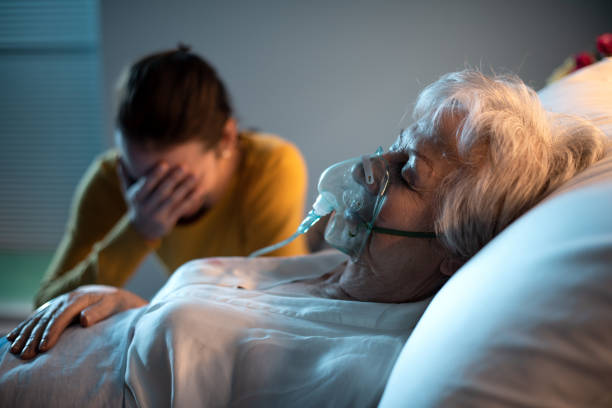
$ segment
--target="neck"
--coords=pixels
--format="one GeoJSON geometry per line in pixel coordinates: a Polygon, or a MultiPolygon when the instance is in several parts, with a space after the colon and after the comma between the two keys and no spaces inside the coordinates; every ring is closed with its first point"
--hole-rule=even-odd
{"type": "Polygon", "coordinates": [[[217,181],[215,189],[210,196],[210,200],[206,203],[208,207],[212,207],[220,200],[230,184],[231,179],[238,170],[242,159],[242,151],[238,144],[235,149],[232,150],[230,157],[221,159],[219,171],[219,177],[217,181]]]}
{"type": "Polygon", "coordinates": [[[383,302],[388,301],[390,292],[393,288],[386,287],[381,282],[374,279],[369,266],[357,262],[349,261],[344,267],[339,278],[339,287],[349,296],[356,300],[363,301],[383,302]]]}
{"type": "Polygon", "coordinates": [[[349,261],[343,268],[338,279],[339,289],[349,297],[355,300],[364,301],[386,303],[399,303],[414,302],[422,300],[432,296],[438,291],[447,279],[443,274],[433,274],[419,280],[415,280],[408,285],[404,282],[389,280],[382,280],[373,269],[370,265],[360,262],[355,262],[349,261]]]}
{"type": "Polygon", "coordinates": [[[342,274],[346,266],[347,265],[343,263],[335,269],[321,278],[323,280],[321,288],[322,292],[324,292],[327,297],[335,299],[352,300],[361,300],[352,296],[344,290],[341,284],[342,274]]]}

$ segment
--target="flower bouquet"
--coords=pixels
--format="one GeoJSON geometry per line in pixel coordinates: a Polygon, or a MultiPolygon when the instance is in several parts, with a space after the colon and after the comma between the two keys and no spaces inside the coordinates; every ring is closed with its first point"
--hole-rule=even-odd
{"type": "Polygon", "coordinates": [[[557,68],[552,73],[547,80],[547,84],[554,82],[579,69],[592,64],[606,57],[612,56],[612,33],[604,33],[597,37],[596,44],[596,51],[584,51],[569,57],[557,68]]]}

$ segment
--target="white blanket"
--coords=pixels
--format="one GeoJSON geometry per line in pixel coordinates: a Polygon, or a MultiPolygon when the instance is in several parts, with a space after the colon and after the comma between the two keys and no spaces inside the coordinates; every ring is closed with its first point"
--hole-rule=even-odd
{"type": "Polygon", "coordinates": [[[316,277],[331,270],[345,260],[344,255],[334,252],[315,256],[292,258],[268,258],[251,260],[242,258],[215,258],[190,262],[176,271],[147,307],[121,315],[92,329],[74,328],[62,338],[56,349],[30,363],[21,363],[6,353],[6,345],[0,349],[0,404],[38,405],[27,390],[39,390],[38,382],[45,383],[45,405],[120,405],[122,400],[129,406],[153,407],[184,406],[224,407],[229,406],[376,406],[394,362],[405,341],[427,305],[427,301],[407,304],[386,304],[327,299],[275,293],[273,287],[297,279],[316,277]],[[92,400],[92,395],[101,392],[109,394],[92,400]]]}

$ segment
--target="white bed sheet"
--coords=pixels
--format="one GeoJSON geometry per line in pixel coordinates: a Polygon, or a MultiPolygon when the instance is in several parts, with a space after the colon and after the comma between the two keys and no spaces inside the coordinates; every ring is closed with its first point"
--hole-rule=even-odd
{"type": "Polygon", "coordinates": [[[121,407],[124,400],[125,351],[131,339],[130,327],[144,309],[133,309],[115,316],[87,329],[76,326],[69,327],[52,350],[29,361],[24,361],[9,352],[9,344],[4,336],[0,341],[0,407],[121,407]]]}
{"type": "Polygon", "coordinates": [[[155,298],[148,310],[137,323],[135,336],[129,348],[126,382],[130,390],[130,404],[149,407],[186,406],[318,406],[349,407],[376,406],[395,359],[429,301],[407,304],[382,304],[285,295],[273,292],[275,285],[297,279],[316,277],[332,269],[345,260],[344,255],[334,252],[316,256],[280,259],[266,258],[251,260],[240,258],[222,258],[194,261],[179,269],[155,298]]]}
{"type": "Polygon", "coordinates": [[[296,279],[320,276],[346,260],[342,253],[332,252],[315,256],[292,258],[269,258],[250,260],[242,258],[216,258],[189,262],[175,273],[147,307],[121,314],[89,329],[74,327],[64,334],[56,348],[31,362],[22,362],[8,352],[8,343],[0,347],[0,406],[118,406],[122,405],[147,407],[192,406],[322,406],[347,407],[376,406],[397,355],[429,301],[407,304],[382,304],[285,295],[274,291],[274,286],[296,279]]]}

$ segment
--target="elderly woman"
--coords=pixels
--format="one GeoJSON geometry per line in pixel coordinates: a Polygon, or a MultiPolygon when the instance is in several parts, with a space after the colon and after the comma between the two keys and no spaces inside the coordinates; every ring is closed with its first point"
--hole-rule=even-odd
{"type": "Polygon", "coordinates": [[[372,406],[377,403],[396,356],[432,297],[449,278],[463,264],[509,224],[569,178],[603,156],[606,143],[602,132],[584,120],[545,113],[535,92],[514,77],[489,77],[470,69],[444,76],[421,92],[414,110],[414,124],[401,133],[389,150],[332,168],[330,172],[347,170],[338,177],[347,183],[346,174],[362,189],[342,187],[336,196],[329,191],[321,192],[333,214],[326,231],[326,240],[350,256],[334,251],[304,257],[268,259],[218,258],[193,261],[180,268],[149,304],[133,294],[120,289],[100,286],[87,286],[52,300],[9,334],[0,354],[1,404],[22,403],[23,391],[34,384],[43,390],[45,405],[70,401],[117,405],[122,401],[140,406],[195,405],[205,406],[252,405],[372,406]],[[39,370],[25,370],[22,363],[7,352],[28,360],[41,352],[39,370]],[[87,330],[67,326],[77,317],[87,330]],[[79,379],[79,387],[71,387],[68,375],[79,379]]]}

